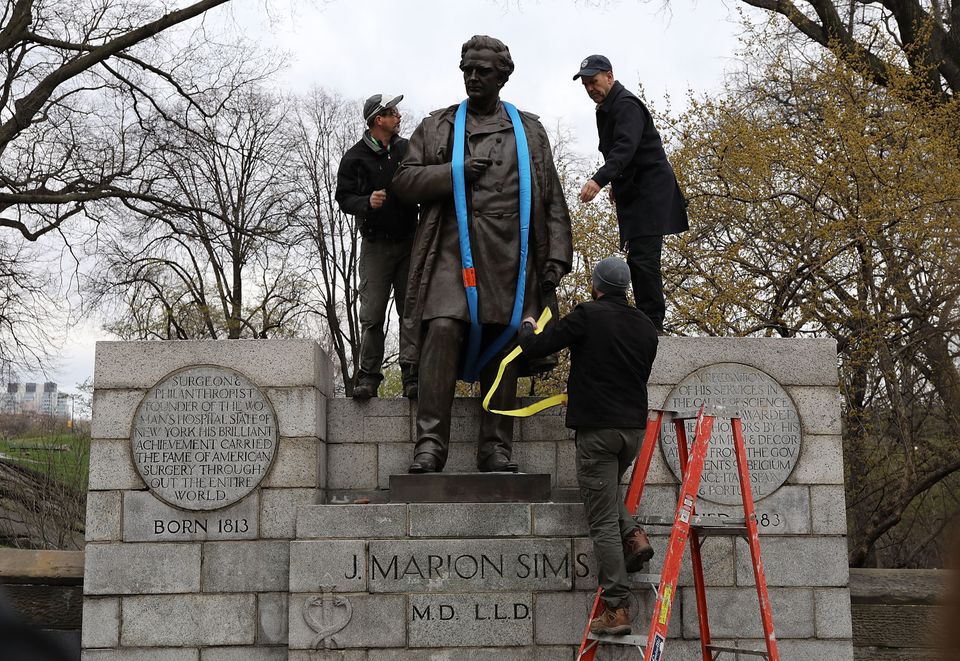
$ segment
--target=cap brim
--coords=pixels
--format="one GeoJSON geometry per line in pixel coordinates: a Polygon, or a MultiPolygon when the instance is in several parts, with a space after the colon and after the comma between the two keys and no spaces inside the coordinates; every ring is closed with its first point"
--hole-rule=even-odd
{"type": "Polygon", "coordinates": [[[602,71],[605,71],[605,69],[591,68],[581,69],[573,78],[574,81],[581,77],[590,77],[602,71]]]}
{"type": "Polygon", "coordinates": [[[382,109],[387,109],[395,107],[403,98],[403,95],[398,95],[393,97],[386,101],[381,101],[382,109]]]}

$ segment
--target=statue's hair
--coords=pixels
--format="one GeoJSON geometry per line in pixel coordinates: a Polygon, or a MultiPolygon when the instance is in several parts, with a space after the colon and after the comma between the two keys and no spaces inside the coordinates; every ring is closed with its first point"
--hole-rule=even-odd
{"type": "Polygon", "coordinates": [[[496,55],[495,62],[495,68],[501,75],[505,82],[514,71],[514,64],[508,47],[501,40],[485,35],[475,35],[462,45],[461,52],[461,65],[462,67],[464,57],[468,50],[479,50],[484,49],[493,51],[496,55]]]}

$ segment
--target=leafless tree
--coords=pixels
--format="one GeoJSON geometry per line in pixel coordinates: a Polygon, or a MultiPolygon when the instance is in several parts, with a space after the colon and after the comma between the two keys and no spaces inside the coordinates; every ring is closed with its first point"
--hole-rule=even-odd
{"type": "Polygon", "coordinates": [[[300,104],[297,122],[298,193],[303,203],[296,217],[305,260],[308,264],[316,294],[313,308],[323,321],[326,331],[322,340],[328,349],[337,359],[346,394],[350,396],[359,358],[360,336],[358,282],[359,239],[354,218],[341,212],[334,198],[340,157],[360,138],[364,129],[358,104],[321,90],[314,90],[300,104]]]}
{"type": "Polygon", "coordinates": [[[100,301],[107,307],[119,297],[118,318],[110,329],[125,337],[173,339],[263,337],[291,334],[304,312],[305,294],[291,251],[291,219],[297,212],[291,157],[295,150],[294,135],[288,128],[285,99],[254,86],[241,90],[230,90],[226,99],[214,94],[200,102],[201,109],[185,104],[173,120],[152,123],[144,140],[152,157],[144,167],[157,202],[122,197],[117,217],[101,250],[104,267],[95,287],[100,301]]]}

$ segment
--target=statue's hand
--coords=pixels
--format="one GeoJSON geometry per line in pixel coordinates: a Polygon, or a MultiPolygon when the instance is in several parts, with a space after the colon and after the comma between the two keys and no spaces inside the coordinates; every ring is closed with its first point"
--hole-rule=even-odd
{"type": "Polygon", "coordinates": [[[480,178],[492,163],[492,159],[479,157],[467,157],[464,162],[464,171],[465,179],[469,184],[480,178]]]}

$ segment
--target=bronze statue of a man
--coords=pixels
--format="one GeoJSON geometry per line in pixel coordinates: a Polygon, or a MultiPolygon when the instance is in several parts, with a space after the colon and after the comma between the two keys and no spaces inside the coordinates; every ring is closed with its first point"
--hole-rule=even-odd
{"type": "MultiPolygon", "coordinates": [[[[501,41],[487,36],[475,36],[462,45],[461,65],[468,101],[432,112],[413,132],[407,154],[395,176],[392,187],[402,200],[421,204],[421,215],[413,246],[403,323],[411,339],[400,362],[418,365],[420,383],[415,454],[410,473],[439,472],[447,462],[451,409],[458,374],[463,370],[468,381],[478,375],[484,393],[492,384],[502,355],[513,346],[511,334],[523,316],[537,316],[547,304],[555,304],[554,290],[560,278],[571,270],[572,252],[570,220],[545,130],[535,115],[520,111],[501,101],[498,94],[515,68],[508,49],[501,41]],[[474,370],[477,344],[489,359],[474,370]],[[462,158],[454,158],[454,144],[462,145],[462,158]]],[[[480,471],[517,471],[517,464],[511,460],[513,419],[482,412],[477,460],[480,471]]],[[[517,367],[506,371],[490,408],[507,409],[515,407],[517,367]]]]}

